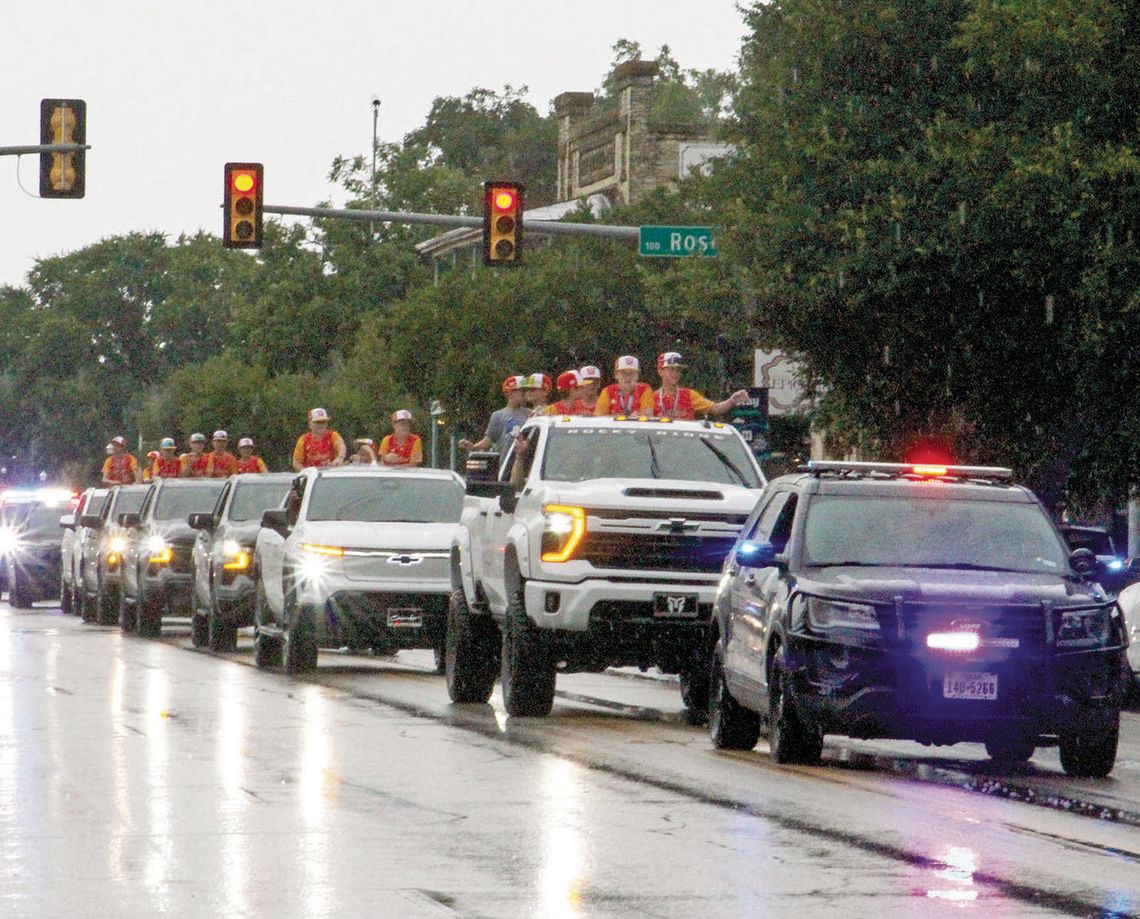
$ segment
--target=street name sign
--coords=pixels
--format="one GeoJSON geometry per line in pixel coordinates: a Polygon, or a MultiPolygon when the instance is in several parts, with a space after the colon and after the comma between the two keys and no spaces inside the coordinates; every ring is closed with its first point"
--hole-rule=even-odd
{"type": "Polygon", "coordinates": [[[643,226],[639,228],[639,256],[672,258],[681,257],[717,257],[717,252],[713,231],[708,227],[643,226]]]}

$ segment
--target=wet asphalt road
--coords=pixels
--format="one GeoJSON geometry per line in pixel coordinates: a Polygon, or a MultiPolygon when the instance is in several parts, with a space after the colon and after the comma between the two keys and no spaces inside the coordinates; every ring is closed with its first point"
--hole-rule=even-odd
{"type": "Polygon", "coordinates": [[[1055,752],[1041,750],[1021,776],[996,776],[969,745],[932,751],[908,744],[829,744],[824,767],[776,767],[762,743],[754,753],[715,753],[703,730],[683,724],[675,688],[664,681],[609,674],[559,678],[560,695],[550,719],[507,719],[499,704],[453,707],[426,654],[403,652],[393,660],[322,654],[319,673],[304,682],[254,668],[248,648],[222,658],[191,650],[185,628],[172,627],[161,642],[122,637],[116,629],[84,625],[45,604],[29,612],[0,607],[0,917],[645,916],[909,916],[1140,915],[1140,732],[1135,714],[1127,716],[1121,760],[1112,778],[1074,782],[1060,775],[1055,752]]]}

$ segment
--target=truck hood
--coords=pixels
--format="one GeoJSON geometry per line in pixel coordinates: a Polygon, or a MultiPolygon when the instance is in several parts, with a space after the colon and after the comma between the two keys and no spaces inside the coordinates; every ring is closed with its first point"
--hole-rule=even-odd
{"type": "Polygon", "coordinates": [[[864,599],[870,602],[890,603],[899,596],[910,602],[938,603],[1029,604],[1048,602],[1056,606],[1074,606],[1104,603],[1108,598],[1098,584],[1081,582],[1058,575],[947,569],[886,567],[866,568],[836,566],[832,568],[805,568],[797,572],[797,586],[805,593],[853,600],[864,599]]]}
{"type": "Polygon", "coordinates": [[[751,512],[762,490],[698,481],[650,479],[591,479],[578,482],[543,482],[540,489],[544,502],[581,505],[586,508],[637,510],[656,512],[678,512],[746,515],[751,512]]]}
{"type": "Polygon", "coordinates": [[[453,535],[458,527],[456,523],[361,522],[357,521],[307,521],[298,526],[294,535],[296,541],[315,543],[346,548],[441,551],[449,551],[453,535]]]}

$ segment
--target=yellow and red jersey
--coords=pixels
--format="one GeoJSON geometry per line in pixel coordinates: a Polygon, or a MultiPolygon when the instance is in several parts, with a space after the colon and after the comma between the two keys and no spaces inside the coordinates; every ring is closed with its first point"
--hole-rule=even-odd
{"type": "Polygon", "coordinates": [[[653,392],[653,415],[659,417],[667,417],[678,420],[694,420],[697,414],[702,414],[708,411],[715,403],[696,390],[679,386],[674,392],[666,393],[663,388],[653,392]]]}
{"type": "Polygon", "coordinates": [[[293,459],[304,467],[323,467],[329,465],[344,453],[344,443],[339,433],[333,430],[329,430],[319,437],[309,431],[299,437],[294,448],[293,459]]]}
{"type": "Polygon", "coordinates": [[[380,462],[389,462],[385,459],[389,453],[395,453],[399,459],[392,465],[418,465],[423,463],[423,455],[421,438],[415,434],[409,434],[402,443],[397,441],[395,435],[389,434],[382,439],[378,451],[380,462]]]}
{"type": "Polygon", "coordinates": [[[204,451],[200,453],[185,453],[180,458],[180,477],[193,478],[208,477],[209,453],[204,451]]]}
{"type": "Polygon", "coordinates": [[[113,484],[135,484],[137,475],[138,465],[134,456],[128,452],[107,456],[102,468],[102,477],[104,481],[113,484]]]}
{"type": "Polygon", "coordinates": [[[580,415],[593,414],[583,399],[575,399],[573,400],[560,400],[546,407],[545,414],[550,415],[580,415]]]}
{"type": "Polygon", "coordinates": [[[177,478],[182,476],[182,462],[180,457],[160,455],[154,462],[152,466],[152,479],[165,478],[177,478]]]}
{"type": "Polygon", "coordinates": [[[260,457],[255,455],[247,457],[239,457],[237,460],[237,473],[266,473],[267,469],[266,465],[260,457]]]}
{"type": "Polygon", "coordinates": [[[653,390],[647,383],[638,382],[628,396],[623,396],[617,383],[611,384],[600,392],[593,414],[600,415],[649,415],[653,408],[653,390]]]}
{"type": "Polygon", "coordinates": [[[236,473],[238,469],[237,458],[227,450],[220,453],[212,452],[208,454],[206,477],[215,478],[224,478],[236,473]]]}

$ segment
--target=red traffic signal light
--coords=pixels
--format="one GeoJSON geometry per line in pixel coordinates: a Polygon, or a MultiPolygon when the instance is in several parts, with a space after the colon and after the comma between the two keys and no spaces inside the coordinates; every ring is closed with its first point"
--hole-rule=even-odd
{"type": "MultiPolygon", "coordinates": [[[[40,198],[83,198],[85,194],[85,150],[73,152],[40,153],[40,198]]],[[[86,144],[86,105],[84,100],[72,99],[42,99],[40,114],[40,143],[44,145],[53,144],[86,144]]]]}
{"type": "Polygon", "coordinates": [[[522,184],[510,182],[486,182],[484,189],[484,222],[483,245],[484,264],[495,266],[509,266],[521,264],[522,258],[524,191],[522,184]]]}
{"type": "Polygon", "coordinates": [[[263,165],[259,163],[225,163],[223,245],[228,248],[261,248],[263,239],[263,165]]]}

